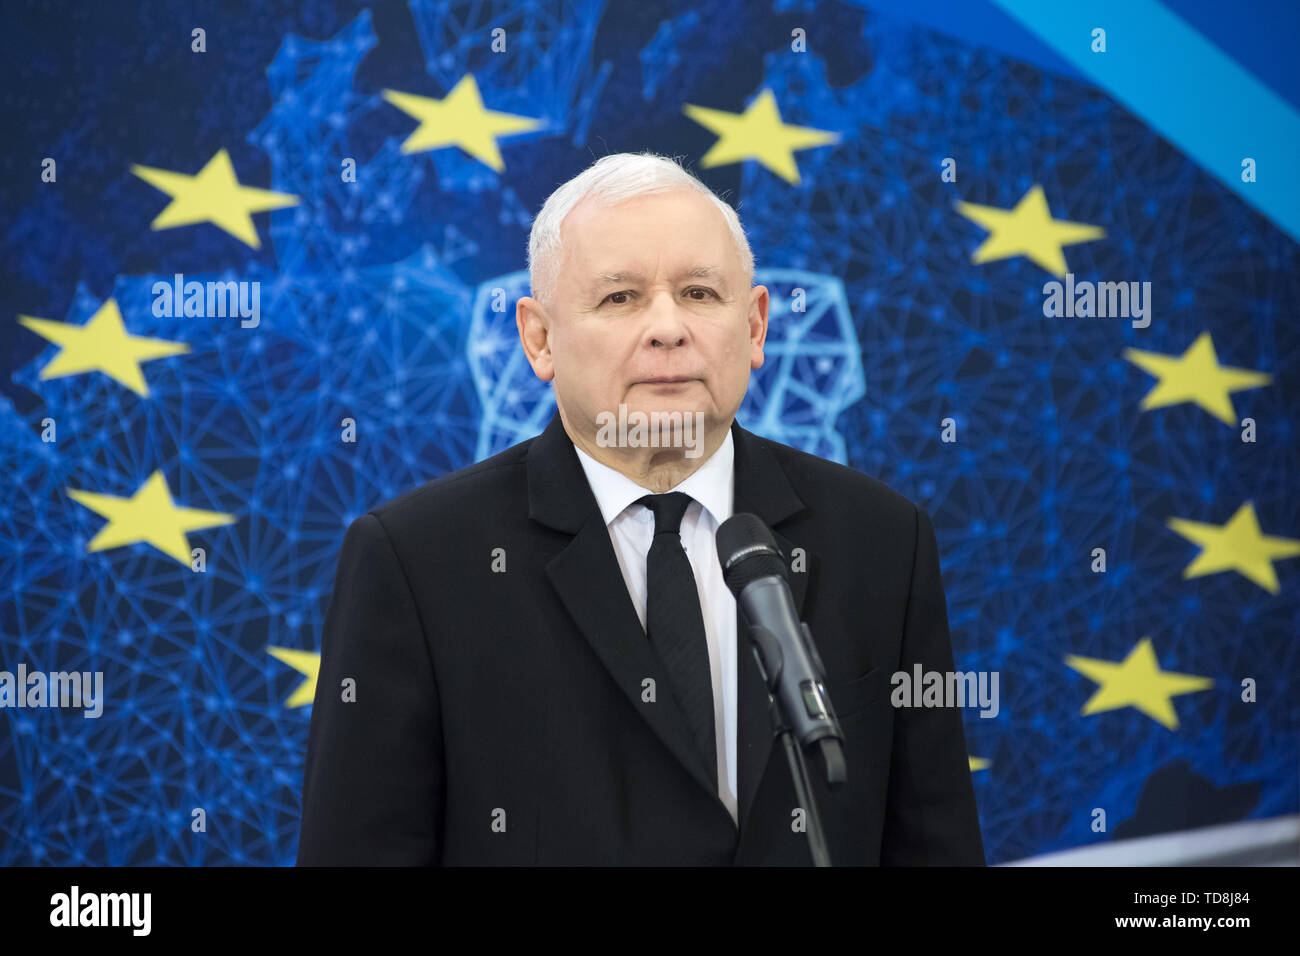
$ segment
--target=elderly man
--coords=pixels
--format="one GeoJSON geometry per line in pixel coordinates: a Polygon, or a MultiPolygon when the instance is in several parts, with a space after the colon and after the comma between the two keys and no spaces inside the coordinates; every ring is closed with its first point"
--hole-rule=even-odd
{"type": "Polygon", "coordinates": [[[533,226],[528,250],[532,295],[517,302],[520,341],[535,374],[553,385],[557,411],[541,435],[403,495],[354,521],[345,538],[326,624],[305,772],[299,864],[807,865],[812,861],[786,758],[772,739],[765,687],[734,598],[723,583],[713,534],[732,513],[755,513],[770,527],[789,562],[792,594],[825,662],[827,691],[842,727],[848,782],[832,790],[814,772],[812,784],[835,865],[985,863],[959,710],[891,707],[890,674],[954,670],[935,536],[925,512],[862,473],[753,435],[735,421],[752,369],[762,366],[769,292],[753,283],[753,258],[735,212],[676,163],[657,156],[621,154],[603,158],[549,197],[533,226]]]}

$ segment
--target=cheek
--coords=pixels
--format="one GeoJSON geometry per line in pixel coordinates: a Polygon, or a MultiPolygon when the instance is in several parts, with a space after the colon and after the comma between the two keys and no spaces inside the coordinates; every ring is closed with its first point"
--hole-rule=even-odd
{"type": "Polygon", "coordinates": [[[611,337],[587,334],[583,335],[571,335],[563,341],[560,352],[564,357],[563,367],[569,380],[582,383],[594,391],[612,387],[618,376],[615,372],[622,364],[623,343],[611,337]]]}
{"type": "Polygon", "coordinates": [[[587,329],[579,333],[570,335],[565,341],[568,352],[575,360],[573,364],[588,367],[593,363],[608,364],[612,356],[616,354],[622,345],[616,336],[596,329],[587,329]]]}
{"type": "Polygon", "coordinates": [[[748,335],[748,328],[743,326],[741,331],[728,337],[723,355],[726,361],[728,371],[743,358],[748,362],[751,344],[748,335]]]}

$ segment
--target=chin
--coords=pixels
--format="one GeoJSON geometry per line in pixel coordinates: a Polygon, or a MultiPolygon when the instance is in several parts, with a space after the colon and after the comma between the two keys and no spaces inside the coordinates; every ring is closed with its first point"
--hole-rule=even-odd
{"type": "Polygon", "coordinates": [[[698,413],[704,414],[706,420],[710,417],[709,410],[697,401],[684,400],[679,402],[665,401],[653,403],[640,403],[628,406],[628,414],[635,412],[640,412],[647,415],[664,414],[671,414],[694,415],[698,413]]]}

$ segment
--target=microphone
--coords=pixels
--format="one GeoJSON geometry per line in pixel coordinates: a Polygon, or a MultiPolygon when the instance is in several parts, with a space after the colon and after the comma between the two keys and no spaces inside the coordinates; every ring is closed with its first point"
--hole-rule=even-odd
{"type": "Polygon", "coordinates": [[[798,620],[786,573],[786,563],[769,528],[758,516],[742,512],[726,520],[716,531],[715,542],[726,585],[734,595],[749,626],[751,643],[767,686],[787,725],[781,727],[777,712],[772,713],[777,732],[791,731],[804,750],[816,743],[824,761],[828,786],[833,787],[845,781],[846,769],[842,751],[842,732],[824,685],[824,666],[806,624],[798,620]]]}

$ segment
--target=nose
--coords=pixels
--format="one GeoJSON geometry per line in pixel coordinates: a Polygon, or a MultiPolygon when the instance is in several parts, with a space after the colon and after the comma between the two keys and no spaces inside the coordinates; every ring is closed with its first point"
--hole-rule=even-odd
{"type": "Polygon", "coordinates": [[[672,348],[685,344],[689,331],[685,318],[686,312],[674,299],[670,291],[655,296],[648,310],[648,322],[646,330],[646,337],[652,347],[659,348],[667,347],[672,348]]]}

